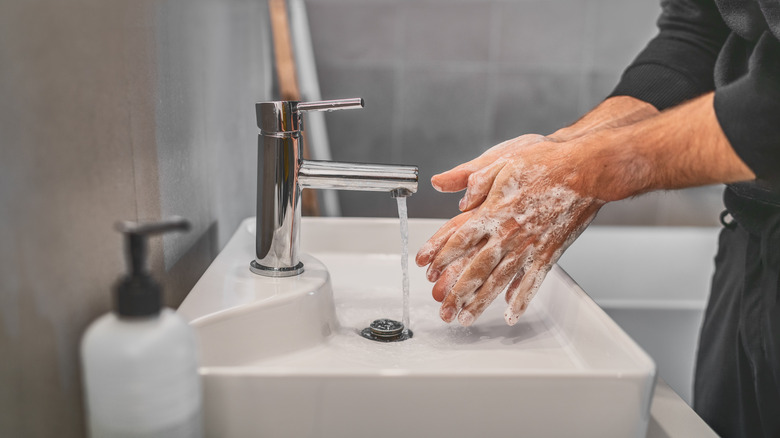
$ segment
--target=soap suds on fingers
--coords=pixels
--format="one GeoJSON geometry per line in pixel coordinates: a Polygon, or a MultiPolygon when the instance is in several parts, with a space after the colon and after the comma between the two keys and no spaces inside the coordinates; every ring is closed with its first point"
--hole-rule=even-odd
{"type": "Polygon", "coordinates": [[[569,184],[568,175],[554,176],[556,169],[538,164],[527,165],[518,159],[501,163],[499,172],[492,176],[490,170],[484,170],[470,179],[470,184],[476,187],[486,183],[478,178],[483,175],[491,181],[492,187],[481,205],[470,211],[471,215],[459,224],[434,236],[420,251],[430,263],[430,279],[441,281],[434,286],[436,294],[443,297],[441,317],[449,322],[457,316],[462,325],[471,325],[491,302],[506,288],[507,298],[506,322],[511,325],[516,324],[541,286],[547,274],[563,252],[589,224],[604,202],[579,193],[569,184]],[[477,245],[483,245],[479,251],[472,250],[477,245]]]}

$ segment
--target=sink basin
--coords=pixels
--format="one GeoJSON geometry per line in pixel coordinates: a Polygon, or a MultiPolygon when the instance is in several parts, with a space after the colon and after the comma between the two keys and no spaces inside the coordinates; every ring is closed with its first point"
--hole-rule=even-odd
{"type": "MultiPolygon", "coordinates": [[[[504,301],[493,304],[470,329],[441,322],[423,270],[410,263],[412,340],[383,344],[362,338],[358,332],[380,317],[401,320],[400,239],[397,219],[303,218],[301,240],[305,273],[297,277],[276,279],[256,276],[247,268],[254,255],[253,218],[244,222],[180,307],[179,312],[195,327],[201,342],[207,436],[334,437],[464,436],[603,437],[645,437],[655,374],[655,363],[591,300],[561,268],[553,268],[527,312],[513,328],[504,324],[504,301]]],[[[439,220],[410,220],[410,249],[412,253],[444,222],[439,220]]]]}

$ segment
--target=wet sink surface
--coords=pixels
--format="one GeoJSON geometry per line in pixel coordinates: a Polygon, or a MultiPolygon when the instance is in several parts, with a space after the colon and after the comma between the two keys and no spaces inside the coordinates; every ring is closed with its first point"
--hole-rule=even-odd
{"type": "Polygon", "coordinates": [[[386,281],[392,284],[399,264],[397,256],[376,254],[360,257],[360,271],[354,273],[350,267],[356,263],[356,258],[352,255],[322,253],[317,256],[329,269],[333,279],[336,312],[340,326],[326,342],[316,348],[308,349],[292,355],[261,361],[254,365],[265,367],[294,367],[300,372],[373,372],[394,369],[408,373],[435,374],[446,368],[449,373],[468,374],[491,372],[516,372],[521,362],[523,370],[576,370],[585,368],[575,349],[569,347],[570,341],[562,335],[542,306],[533,306],[518,325],[509,328],[503,320],[503,307],[499,305],[472,327],[467,328],[454,324],[445,324],[438,317],[438,305],[424,289],[431,287],[421,278],[415,278],[412,284],[411,328],[415,334],[413,338],[403,342],[391,343],[379,343],[362,338],[358,333],[375,319],[387,317],[401,321],[401,301],[400,283],[395,287],[378,284],[386,281]],[[484,356],[490,354],[490,360],[471,353],[482,350],[484,356]]]}
{"type": "MultiPolygon", "coordinates": [[[[540,436],[642,437],[645,433],[655,372],[654,362],[619,329],[558,266],[553,269],[526,314],[515,327],[507,327],[503,319],[504,304],[500,298],[470,329],[441,322],[422,269],[411,267],[411,326],[415,337],[400,343],[379,343],[362,338],[357,333],[377,318],[401,319],[400,250],[397,221],[373,219],[308,219],[303,222],[302,241],[307,272],[296,280],[255,278],[242,272],[252,257],[251,221],[245,222],[179,309],[201,334],[207,429],[212,436],[396,437],[401,436],[491,436],[504,433],[540,436]]],[[[410,224],[410,248],[412,253],[442,222],[413,220],[410,224]]]]}

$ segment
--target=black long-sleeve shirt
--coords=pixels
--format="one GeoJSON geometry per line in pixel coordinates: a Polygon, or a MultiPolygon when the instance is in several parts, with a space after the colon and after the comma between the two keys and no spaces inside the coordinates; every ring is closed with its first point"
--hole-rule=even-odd
{"type": "Polygon", "coordinates": [[[715,90],[714,108],[719,123],[735,151],[758,177],[754,183],[731,185],[732,191],[743,196],[780,204],[780,0],[661,0],[663,11],[658,21],[659,33],[638,56],[626,70],[612,95],[628,95],[650,103],[660,110],[670,107],[710,91],[715,90]]]}

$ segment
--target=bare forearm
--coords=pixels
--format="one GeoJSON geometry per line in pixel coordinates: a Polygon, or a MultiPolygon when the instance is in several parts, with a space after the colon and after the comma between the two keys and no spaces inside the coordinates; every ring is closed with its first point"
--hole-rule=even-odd
{"type": "Polygon", "coordinates": [[[680,106],[629,125],[594,132],[579,139],[582,143],[585,155],[581,157],[589,163],[583,165],[601,167],[591,169],[599,178],[592,180],[590,190],[605,201],[621,199],[654,190],[675,189],[717,183],[725,183],[755,179],[755,175],[737,156],[720,127],[713,108],[713,94],[709,93],[680,106]]]}

